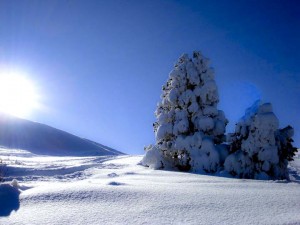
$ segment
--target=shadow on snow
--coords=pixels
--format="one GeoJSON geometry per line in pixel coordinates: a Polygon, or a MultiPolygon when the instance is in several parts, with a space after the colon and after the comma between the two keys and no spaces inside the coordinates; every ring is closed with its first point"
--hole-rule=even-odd
{"type": "Polygon", "coordinates": [[[0,217],[9,216],[13,210],[17,211],[18,210],[20,206],[20,202],[19,198],[20,192],[18,189],[14,187],[9,184],[1,184],[0,187],[0,217]]]}

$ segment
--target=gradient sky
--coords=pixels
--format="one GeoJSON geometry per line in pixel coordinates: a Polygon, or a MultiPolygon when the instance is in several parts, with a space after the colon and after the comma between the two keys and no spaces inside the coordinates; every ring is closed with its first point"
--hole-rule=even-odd
{"type": "Polygon", "coordinates": [[[0,66],[16,68],[26,72],[39,88],[43,108],[32,113],[27,119],[43,123],[98,142],[129,154],[143,154],[143,147],[154,142],[154,136],[152,125],[155,121],[154,112],[161,93],[161,87],[166,81],[175,61],[183,53],[192,54],[192,50],[199,50],[207,57],[211,59],[211,64],[215,69],[217,83],[221,100],[219,106],[225,113],[230,122],[226,131],[233,131],[234,125],[244,113],[245,109],[258,99],[271,102],[282,127],[291,124],[295,129],[295,144],[300,147],[300,2],[284,0],[250,1],[145,1],[100,1],[53,1],[0,0],[0,66]]]}

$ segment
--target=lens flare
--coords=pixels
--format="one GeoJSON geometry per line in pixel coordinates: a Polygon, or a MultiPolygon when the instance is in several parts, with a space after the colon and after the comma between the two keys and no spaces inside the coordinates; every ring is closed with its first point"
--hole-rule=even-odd
{"type": "Polygon", "coordinates": [[[38,107],[38,103],[39,97],[36,90],[36,86],[34,84],[25,74],[15,71],[0,71],[0,111],[9,114],[20,117],[24,117],[28,116],[38,107]]]}

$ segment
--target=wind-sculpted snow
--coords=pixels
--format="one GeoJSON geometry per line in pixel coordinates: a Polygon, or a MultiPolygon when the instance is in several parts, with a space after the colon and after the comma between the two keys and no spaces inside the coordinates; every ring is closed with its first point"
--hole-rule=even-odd
{"type": "MultiPolygon", "coordinates": [[[[5,180],[8,181],[15,179],[26,181],[39,180],[58,180],[66,181],[72,179],[83,179],[90,175],[88,171],[89,168],[95,168],[103,166],[101,163],[115,157],[113,156],[84,157],[62,157],[44,156],[36,155],[24,150],[15,150],[5,149],[1,148],[0,151],[0,157],[5,165],[5,180]]],[[[104,165],[107,167],[114,167],[114,165],[104,165]]]]}
{"type": "MultiPolygon", "coordinates": [[[[40,177],[36,179],[19,181],[19,187],[29,187],[19,189],[19,205],[17,211],[12,211],[9,217],[0,217],[0,224],[11,225],[15,224],[30,225],[39,224],[48,225],[52,224],[67,225],[72,224],[76,225],[83,224],[95,225],[102,224],[201,224],[284,224],[300,224],[300,180],[295,174],[299,174],[300,159],[296,159],[290,166],[293,182],[284,182],[244,180],[227,177],[205,175],[157,170],[150,170],[138,164],[143,157],[137,156],[118,156],[107,158],[91,157],[87,158],[73,157],[51,157],[43,159],[43,169],[51,171],[53,165],[69,167],[73,164],[79,171],[88,165],[83,171],[84,176],[80,179],[69,179],[65,177],[61,179],[44,179],[40,177]],[[97,162],[97,166],[91,162],[97,162]]],[[[30,164],[44,158],[35,154],[25,158],[23,152],[18,160],[30,164]]],[[[5,162],[10,166],[15,166],[14,158],[10,159],[6,158],[5,162]]],[[[6,156],[0,155],[1,159],[6,156]]],[[[18,156],[15,151],[14,156],[18,156]]]]}

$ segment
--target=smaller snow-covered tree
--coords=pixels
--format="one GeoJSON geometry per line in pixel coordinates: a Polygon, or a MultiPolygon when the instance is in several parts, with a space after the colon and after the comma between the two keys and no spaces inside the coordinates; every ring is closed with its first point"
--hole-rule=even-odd
{"type": "Polygon", "coordinates": [[[253,106],[247,109],[244,117],[237,123],[235,133],[228,136],[231,142],[230,149],[231,154],[226,159],[224,164],[225,170],[239,177],[248,178],[267,179],[271,178],[278,179],[283,179],[288,178],[287,169],[288,161],[292,159],[297,149],[291,145],[293,133],[293,128],[289,126],[283,129],[278,129],[279,122],[272,109],[272,105],[269,103],[261,104],[258,100],[253,106]]]}
{"type": "Polygon", "coordinates": [[[287,126],[286,128],[280,129],[276,131],[276,142],[278,147],[279,161],[280,163],[279,168],[281,168],[281,173],[284,175],[288,176],[287,165],[288,167],[288,161],[293,161],[298,149],[291,144],[294,142],[292,138],[294,134],[294,130],[291,126],[287,126]]]}
{"type": "Polygon", "coordinates": [[[188,170],[212,172],[217,170],[223,154],[219,155],[219,151],[224,152],[224,148],[216,146],[224,140],[225,129],[227,122],[223,111],[217,109],[217,105],[219,101],[218,90],[215,82],[213,69],[209,67],[209,60],[201,55],[199,52],[194,52],[192,60],[185,54],[180,57],[170,74],[167,83],[163,87],[163,92],[161,96],[161,101],[158,105],[155,113],[157,121],[154,125],[154,129],[156,136],[156,145],[148,147],[142,162],[144,165],[156,168],[172,168],[176,167],[181,170],[188,170]]]}

